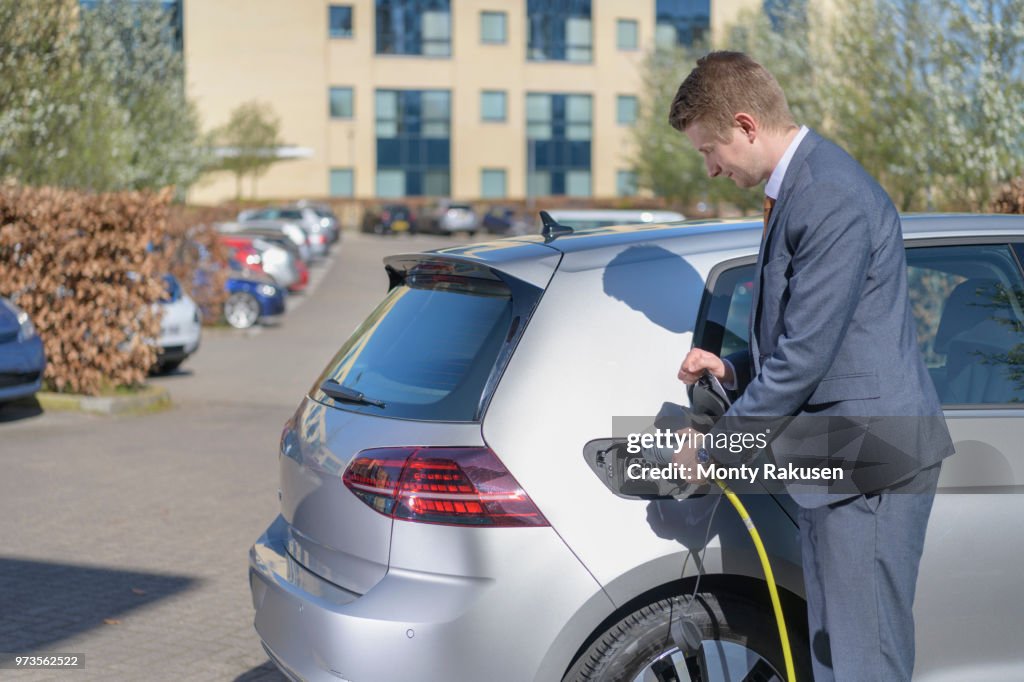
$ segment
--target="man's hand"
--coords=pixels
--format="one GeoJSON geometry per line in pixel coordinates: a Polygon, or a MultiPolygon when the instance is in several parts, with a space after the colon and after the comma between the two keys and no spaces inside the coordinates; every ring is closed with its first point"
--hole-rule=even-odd
{"type": "Polygon", "coordinates": [[[695,441],[695,437],[699,432],[692,428],[688,427],[676,432],[681,438],[682,447],[674,453],[672,462],[686,468],[680,470],[687,472],[687,480],[696,485],[704,484],[708,480],[698,475],[697,448],[692,445],[695,441]]]}
{"type": "Polygon", "coordinates": [[[735,381],[730,367],[714,354],[698,348],[692,348],[682,362],[677,376],[683,383],[688,385],[696,383],[700,377],[705,371],[711,374],[724,383],[731,384],[735,381]]]}

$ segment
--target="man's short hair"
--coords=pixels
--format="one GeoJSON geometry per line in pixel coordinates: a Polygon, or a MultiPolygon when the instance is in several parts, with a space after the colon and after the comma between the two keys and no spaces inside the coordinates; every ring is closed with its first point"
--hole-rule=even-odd
{"type": "Polygon", "coordinates": [[[769,71],[745,54],[737,52],[715,51],[698,59],[697,65],[681,84],[673,100],[669,115],[669,124],[681,132],[695,122],[701,122],[713,136],[723,141],[728,141],[730,129],[735,125],[734,116],[741,112],[749,114],[764,128],[775,131],[783,131],[796,125],[781,87],[769,71]]]}

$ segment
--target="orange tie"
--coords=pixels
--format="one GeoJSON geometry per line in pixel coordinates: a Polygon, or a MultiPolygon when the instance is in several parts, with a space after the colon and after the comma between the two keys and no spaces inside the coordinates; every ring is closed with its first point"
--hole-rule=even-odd
{"type": "Polygon", "coordinates": [[[766,233],[771,212],[776,202],[776,200],[766,195],[764,199],[763,208],[763,238],[766,233]]]}

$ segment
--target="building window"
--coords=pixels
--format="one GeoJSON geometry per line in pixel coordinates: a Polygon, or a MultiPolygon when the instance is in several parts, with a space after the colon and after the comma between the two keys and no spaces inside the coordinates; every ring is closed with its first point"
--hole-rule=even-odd
{"type": "Polygon", "coordinates": [[[350,168],[334,168],[330,170],[329,183],[330,196],[337,197],[354,197],[354,171],[350,168]]]}
{"type": "Polygon", "coordinates": [[[637,192],[637,177],[635,172],[626,170],[619,170],[616,174],[616,191],[618,196],[634,196],[637,192]]]}
{"type": "Polygon", "coordinates": [[[503,91],[483,91],[481,94],[481,118],[483,121],[502,122],[506,121],[506,93],[503,91]]]}
{"type": "Polygon", "coordinates": [[[656,0],[656,21],[655,42],[658,47],[690,46],[705,36],[710,27],[710,0],[656,0]]]}
{"type": "Polygon", "coordinates": [[[488,169],[484,168],[481,174],[481,197],[486,199],[503,198],[507,197],[506,184],[506,171],[503,169],[488,169]]]}
{"type": "Polygon", "coordinates": [[[449,91],[391,90],[379,90],[375,92],[377,168],[377,196],[390,198],[406,196],[446,196],[450,194],[450,131],[451,107],[449,91]]]}
{"type": "Polygon", "coordinates": [[[486,12],[481,12],[481,42],[491,44],[502,44],[506,43],[507,37],[506,16],[505,12],[486,12]]]}
{"type": "MultiPolygon", "coordinates": [[[[165,15],[169,32],[163,34],[161,38],[169,43],[177,53],[181,53],[183,49],[183,0],[160,0],[151,4],[158,5],[165,15]]],[[[103,4],[112,4],[103,0],[79,0],[79,6],[81,10],[86,11],[96,10],[103,4]]]]}
{"type": "Polygon", "coordinates": [[[343,5],[331,5],[329,8],[329,38],[350,38],[353,34],[352,18],[353,12],[351,6],[343,5]]]}
{"type": "Polygon", "coordinates": [[[439,56],[451,56],[451,17],[449,0],[376,0],[376,54],[439,56]]]}
{"type": "Polygon", "coordinates": [[[330,117],[337,119],[351,119],[353,116],[353,90],[349,87],[331,87],[329,95],[329,103],[330,117]]]}
{"type": "Polygon", "coordinates": [[[619,95],[617,98],[617,122],[620,124],[632,125],[636,122],[638,113],[638,101],[636,96],[626,95],[619,95]]]}
{"type": "Polygon", "coordinates": [[[592,62],[591,0],[566,0],[556,3],[545,0],[527,0],[527,55],[530,60],[543,61],[592,62]]]}
{"type": "Polygon", "coordinates": [[[617,47],[621,50],[638,50],[638,23],[636,20],[620,19],[617,22],[617,47]]]}
{"type": "Polygon", "coordinates": [[[591,174],[589,170],[584,171],[578,170],[571,170],[566,172],[565,195],[575,197],[587,197],[591,196],[591,174]]]}
{"type": "Polygon", "coordinates": [[[590,196],[591,190],[592,99],[590,95],[529,93],[526,102],[527,124],[527,191],[530,196],[557,195],[590,196]]]}

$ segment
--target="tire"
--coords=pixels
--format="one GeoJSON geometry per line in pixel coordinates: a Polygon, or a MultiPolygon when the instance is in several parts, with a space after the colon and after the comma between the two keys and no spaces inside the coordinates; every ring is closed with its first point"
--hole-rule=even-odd
{"type": "Polygon", "coordinates": [[[476,233],[476,230],[470,230],[472,231],[468,231],[468,234],[470,238],[475,237],[476,233]]]}
{"type": "MultiPolygon", "coordinates": [[[[785,678],[785,664],[775,619],[770,604],[761,605],[746,598],[725,593],[715,594],[707,592],[698,594],[691,603],[689,594],[659,601],[640,608],[608,628],[583,652],[563,678],[563,682],[605,681],[621,682],[646,680],[720,682],[749,679],[782,682],[785,678]],[[709,671],[707,675],[701,670],[698,651],[681,651],[674,643],[669,631],[670,619],[686,613],[699,628],[702,638],[702,650],[709,671]]],[[[811,681],[807,642],[803,621],[787,612],[787,627],[798,682],[811,681]]]]}
{"type": "Polygon", "coordinates": [[[256,298],[249,293],[239,292],[230,295],[224,305],[224,317],[228,324],[237,329],[246,329],[251,327],[260,319],[260,305],[256,298]]]}

